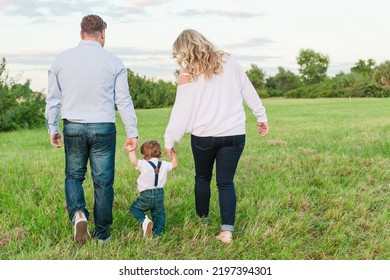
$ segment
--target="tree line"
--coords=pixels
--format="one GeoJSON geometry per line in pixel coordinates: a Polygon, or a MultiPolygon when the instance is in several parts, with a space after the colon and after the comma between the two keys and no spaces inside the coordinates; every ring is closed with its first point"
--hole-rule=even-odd
{"type": "Polygon", "coordinates": [[[265,72],[253,63],[247,73],[247,75],[261,97],[309,98],[328,97],[390,97],[390,61],[386,61],[378,65],[373,59],[364,60],[360,58],[351,69],[349,73],[340,72],[333,77],[328,77],[327,72],[330,61],[329,56],[314,51],[310,49],[301,49],[296,60],[299,67],[299,74],[294,74],[292,71],[286,70],[282,67],[278,67],[278,73],[273,76],[266,77],[265,72]]]}
{"type": "MultiPolygon", "coordinates": [[[[297,63],[299,67],[299,75],[278,66],[278,72],[273,76],[266,77],[265,72],[254,63],[246,73],[261,98],[272,97],[301,98],[334,97],[390,97],[390,60],[378,65],[373,59],[365,60],[361,59],[351,68],[349,73],[341,72],[333,77],[326,75],[330,60],[328,56],[309,49],[301,49],[297,57],[297,63]]],[[[41,92],[33,91],[30,86],[30,80],[20,83],[9,78],[6,69],[6,59],[2,58],[0,65],[0,131],[10,131],[22,128],[31,128],[43,125],[45,121],[44,113],[46,96],[41,92]]],[[[172,106],[175,99],[176,83],[159,80],[155,80],[140,76],[127,68],[129,89],[136,109],[144,109],[166,107],[172,106]]],[[[178,70],[173,74],[177,76],[178,70]]]]}

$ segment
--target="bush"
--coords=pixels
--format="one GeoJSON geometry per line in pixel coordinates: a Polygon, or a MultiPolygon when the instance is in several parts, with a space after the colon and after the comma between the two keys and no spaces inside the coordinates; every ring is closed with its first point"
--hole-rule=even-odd
{"type": "Polygon", "coordinates": [[[30,81],[27,81],[23,84],[12,82],[10,83],[7,81],[8,77],[2,77],[5,72],[6,61],[4,58],[0,64],[0,131],[10,131],[22,128],[29,128],[41,126],[45,123],[44,111],[45,107],[45,96],[39,92],[35,92],[30,89],[30,81]]]}
{"type": "Polygon", "coordinates": [[[0,86],[0,131],[10,131],[22,128],[31,128],[41,126],[45,123],[44,111],[45,105],[45,98],[43,94],[38,92],[33,92],[30,88],[30,82],[28,81],[24,84],[16,84],[9,86],[2,84],[0,86]]]}
{"type": "Polygon", "coordinates": [[[278,67],[278,71],[280,71],[274,76],[268,77],[266,80],[266,87],[270,97],[277,97],[284,96],[287,91],[298,88],[302,86],[303,84],[299,76],[296,75],[292,72],[288,70],[287,71],[282,67],[278,67]]]}
{"type": "Polygon", "coordinates": [[[268,98],[269,96],[267,91],[265,90],[256,90],[256,91],[260,98],[268,98]]]}
{"type": "Polygon", "coordinates": [[[347,74],[341,73],[332,78],[324,81],[320,83],[301,87],[289,91],[284,95],[289,98],[317,98],[324,97],[322,98],[341,97],[390,97],[390,88],[384,86],[367,76],[356,73],[351,73],[347,74]]]}
{"type": "Polygon", "coordinates": [[[128,69],[128,80],[130,91],[133,101],[135,108],[141,108],[145,109],[167,107],[173,105],[175,99],[176,87],[172,82],[166,82],[162,80],[159,80],[156,82],[145,77],[141,77],[128,69]]]}

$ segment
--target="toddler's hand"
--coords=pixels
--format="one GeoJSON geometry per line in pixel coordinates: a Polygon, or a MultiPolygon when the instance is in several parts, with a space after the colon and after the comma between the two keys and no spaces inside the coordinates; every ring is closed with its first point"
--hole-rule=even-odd
{"type": "Polygon", "coordinates": [[[127,139],[126,140],[126,141],[124,145],[124,148],[129,152],[130,152],[136,149],[137,148],[138,140],[137,138],[129,138],[127,139]]]}
{"type": "Polygon", "coordinates": [[[164,148],[165,153],[166,153],[170,160],[172,160],[172,157],[174,153],[175,155],[175,151],[174,148],[170,149],[164,148]]]}

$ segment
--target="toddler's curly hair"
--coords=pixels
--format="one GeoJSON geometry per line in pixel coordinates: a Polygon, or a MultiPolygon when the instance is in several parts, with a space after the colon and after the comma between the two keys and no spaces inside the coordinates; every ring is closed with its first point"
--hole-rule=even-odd
{"type": "Polygon", "coordinates": [[[153,157],[157,158],[161,158],[162,153],[160,144],[156,141],[154,140],[150,140],[145,142],[144,142],[141,147],[141,154],[142,154],[144,159],[147,160],[148,160],[153,157]]]}

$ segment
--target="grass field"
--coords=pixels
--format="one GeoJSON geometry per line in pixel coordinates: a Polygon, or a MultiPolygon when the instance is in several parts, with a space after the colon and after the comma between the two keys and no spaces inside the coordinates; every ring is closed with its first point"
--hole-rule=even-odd
{"type": "MultiPolygon", "coordinates": [[[[135,220],[128,212],[129,205],[137,195],[136,186],[137,171],[131,166],[123,146],[125,136],[122,122],[118,120],[114,215],[111,242],[102,247],[91,241],[82,247],[72,243],[73,229],[67,218],[64,193],[64,150],[51,147],[46,128],[0,134],[0,260],[28,260],[99,259],[200,260],[209,259],[252,260],[363,259],[390,260],[390,195],[390,99],[322,99],[306,100],[264,99],[271,130],[266,138],[257,137],[255,119],[247,110],[247,143],[238,168],[235,182],[238,201],[234,243],[226,246],[214,239],[220,228],[220,220],[215,181],[212,186],[211,221],[209,227],[198,223],[195,217],[193,187],[194,170],[188,135],[176,146],[180,167],[169,174],[166,188],[167,230],[162,238],[145,239],[135,220]]],[[[156,139],[163,143],[163,135],[170,113],[169,109],[137,110],[141,143],[147,139],[156,139]]],[[[87,206],[91,212],[93,203],[92,182],[89,173],[85,182],[87,206]]]]}

